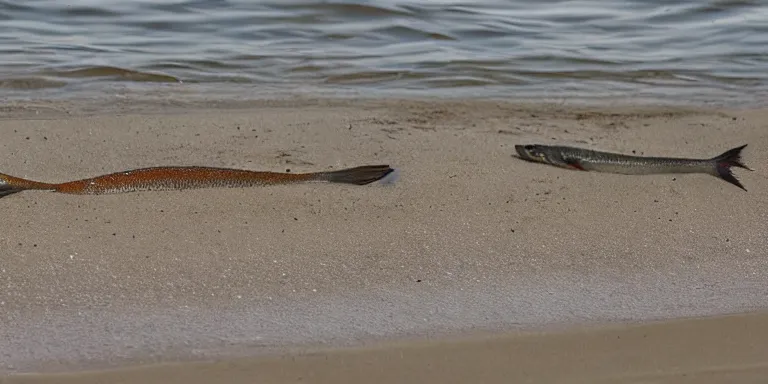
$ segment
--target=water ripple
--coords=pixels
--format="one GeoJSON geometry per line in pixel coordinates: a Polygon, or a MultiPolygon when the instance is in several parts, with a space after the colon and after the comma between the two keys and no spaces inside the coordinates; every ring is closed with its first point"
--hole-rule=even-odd
{"type": "Polygon", "coordinates": [[[768,3],[760,1],[696,1],[692,0],[607,2],[583,0],[509,1],[495,0],[328,1],[164,0],[153,1],[79,0],[62,3],[54,0],[18,1],[0,0],[0,88],[7,94],[14,89],[26,95],[44,90],[79,91],[117,83],[161,83],[206,84],[224,89],[230,84],[251,85],[260,89],[356,89],[367,92],[409,90],[422,90],[437,95],[452,95],[465,88],[475,95],[501,95],[521,97],[533,94],[637,94],[664,97],[717,97],[719,92],[753,99],[768,93],[768,3]]]}

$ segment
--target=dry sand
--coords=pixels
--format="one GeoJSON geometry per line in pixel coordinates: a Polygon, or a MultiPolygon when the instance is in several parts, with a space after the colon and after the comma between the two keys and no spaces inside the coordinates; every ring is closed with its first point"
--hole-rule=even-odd
{"type": "MultiPolygon", "coordinates": [[[[486,101],[379,101],[297,100],[197,105],[127,103],[115,106],[37,102],[4,107],[0,159],[3,173],[53,182],[154,165],[202,165],[299,172],[387,162],[401,171],[395,184],[352,186],[314,184],[262,188],[135,193],[106,196],[73,196],[44,192],[24,192],[2,199],[0,286],[0,373],[56,372],[146,363],[262,355],[325,346],[363,345],[406,336],[436,339],[467,332],[567,328],[581,324],[644,321],[762,310],[768,307],[767,215],[768,110],[733,110],[509,104],[486,101]],[[568,144],[631,153],[709,157],[746,142],[745,160],[756,172],[736,171],[749,193],[708,175],[630,176],[578,172],[527,163],[512,157],[514,144],[535,142],[568,144]]],[[[693,333],[661,331],[659,343],[668,337],[680,360],[707,345],[693,333]]],[[[414,349],[427,362],[446,353],[456,357],[483,344],[446,344],[414,349]]],[[[731,320],[708,324],[712,345],[723,343],[742,326],[731,320]]],[[[525,370],[527,350],[501,336],[495,347],[521,357],[519,369],[525,370]]],[[[553,336],[546,339],[551,351],[574,350],[575,340],[553,336]]],[[[651,359],[663,347],[636,350],[636,359],[651,359]]],[[[300,360],[295,369],[319,369],[311,359],[300,360]]],[[[362,360],[393,352],[359,352],[362,360]]],[[[753,315],[741,319],[768,325],[763,316],[753,315]]],[[[290,363],[256,359],[253,366],[290,363]]],[[[722,352],[722,366],[739,365],[722,352]]],[[[765,340],[766,331],[753,331],[749,337],[765,340]]],[[[589,356],[594,335],[579,353],[589,356]]],[[[366,374],[379,375],[382,362],[366,374]]],[[[608,358],[598,347],[594,359],[608,358]]]]}

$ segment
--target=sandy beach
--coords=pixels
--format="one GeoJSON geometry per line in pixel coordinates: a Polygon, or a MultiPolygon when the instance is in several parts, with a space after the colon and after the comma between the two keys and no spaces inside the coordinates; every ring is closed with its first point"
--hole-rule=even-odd
{"type": "Polygon", "coordinates": [[[193,382],[230,374],[233,382],[249,382],[248,372],[264,372],[263,382],[334,382],[374,377],[371,382],[462,382],[483,372],[484,383],[516,377],[522,382],[686,382],[717,382],[722,379],[756,382],[768,372],[768,318],[763,312],[768,306],[768,167],[768,109],[735,109],[506,103],[489,101],[295,99],[245,102],[155,103],[17,102],[2,107],[1,173],[43,181],[59,182],[156,165],[207,165],[270,171],[311,172],[368,164],[388,164],[398,169],[396,181],[362,186],[317,184],[86,196],[27,191],[4,198],[0,240],[0,382],[193,382]],[[629,176],[581,172],[528,163],[513,157],[515,143],[559,143],[617,152],[664,156],[711,157],[745,143],[744,160],[755,171],[735,170],[748,193],[710,175],[629,176]],[[554,375],[550,366],[572,367],[573,381],[554,375]],[[109,374],[80,371],[143,366],[109,374]]]}

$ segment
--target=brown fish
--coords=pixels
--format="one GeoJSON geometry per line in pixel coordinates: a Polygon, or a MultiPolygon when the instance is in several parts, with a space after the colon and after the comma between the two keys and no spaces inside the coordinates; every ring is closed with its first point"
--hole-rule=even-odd
{"type": "Polygon", "coordinates": [[[91,178],[55,184],[35,181],[16,177],[0,173],[0,198],[26,190],[44,190],[77,195],[94,195],[120,193],[139,191],[157,191],[225,187],[240,187],[263,186],[279,184],[291,184],[307,182],[324,182],[363,185],[382,179],[395,170],[386,165],[368,165],[334,171],[306,173],[291,173],[265,172],[225,168],[189,166],[171,166],[144,168],[108,174],[91,178]]]}

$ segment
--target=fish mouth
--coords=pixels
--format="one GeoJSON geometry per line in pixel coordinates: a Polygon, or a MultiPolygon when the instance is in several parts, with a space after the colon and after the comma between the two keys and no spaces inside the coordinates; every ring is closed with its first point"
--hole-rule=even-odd
{"type": "Polygon", "coordinates": [[[515,149],[518,155],[521,159],[530,160],[531,160],[531,156],[525,148],[530,146],[522,145],[515,145],[515,149]]]}
{"type": "Polygon", "coordinates": [[[546,162],[546,158],[542,152],[539,149],[537,145],[515,145],[515,149],[518,155],[518,157],[524,160],[535,162],[546,162]]]}

